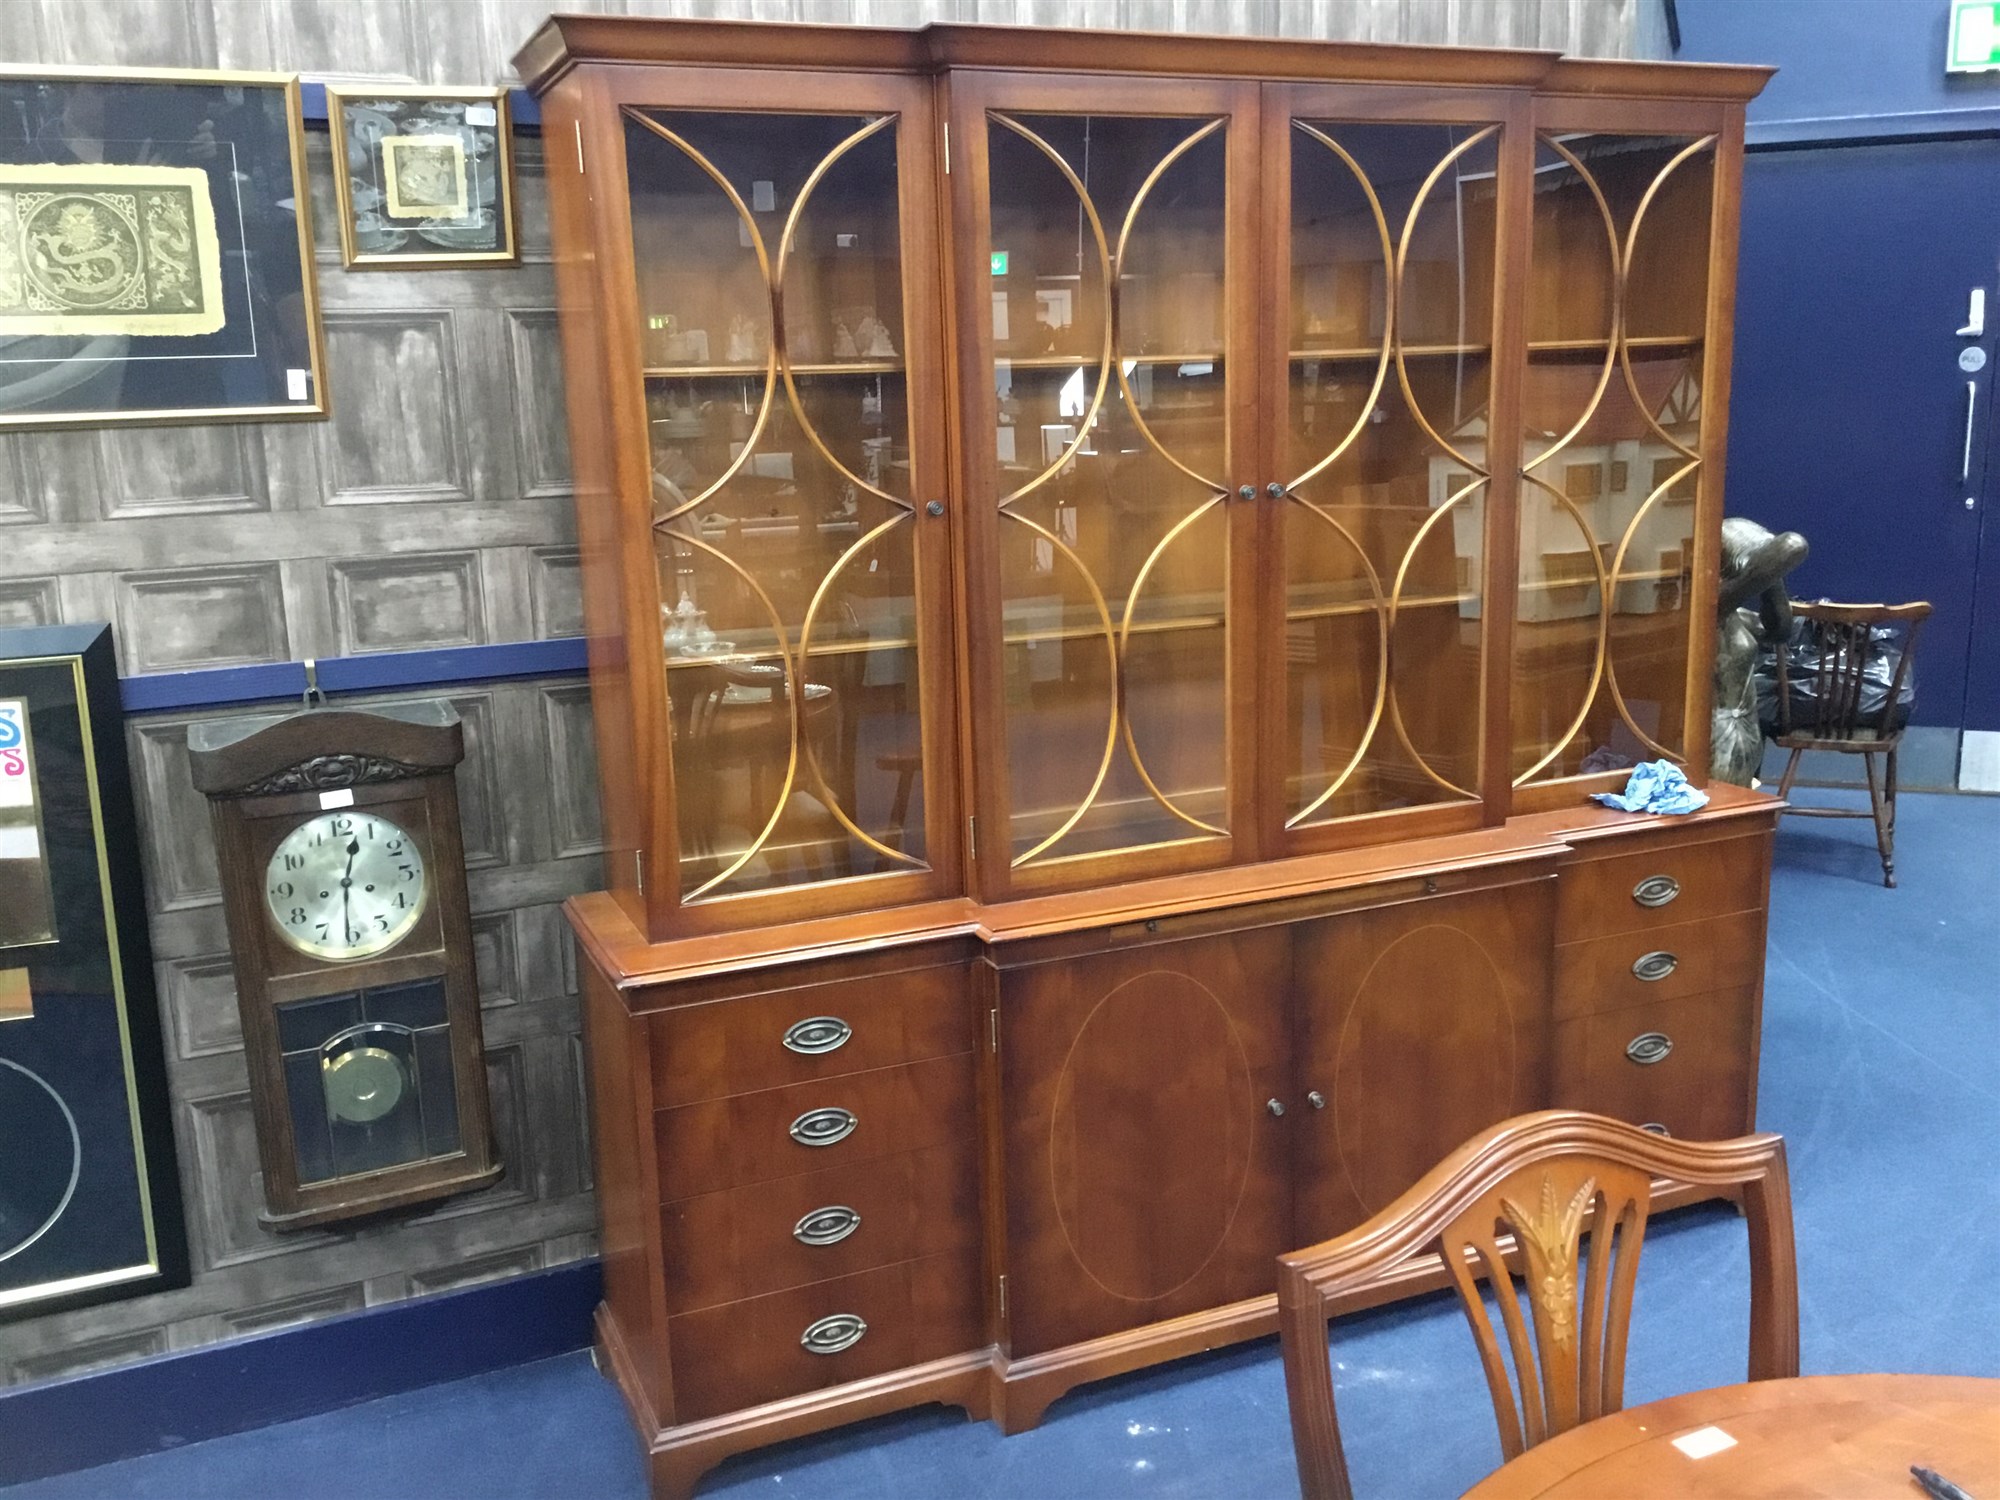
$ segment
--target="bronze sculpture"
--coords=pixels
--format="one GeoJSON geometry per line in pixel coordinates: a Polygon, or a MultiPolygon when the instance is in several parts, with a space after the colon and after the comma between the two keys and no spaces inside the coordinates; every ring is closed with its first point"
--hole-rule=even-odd
{"type": "Polygon", "coordinates": [[[1765,639],[1783,642],[1790,634],[1793,613],[1782,579],[1808,555],[1808,541],[1797,532],[1774,533],[1746,518],[1726,518],[1722,524],[1710,772],[1712,779],[1750,787],[1761,764],[1764,741],[1759,719],[1753,673],[1759,645],[1765,639]]]}

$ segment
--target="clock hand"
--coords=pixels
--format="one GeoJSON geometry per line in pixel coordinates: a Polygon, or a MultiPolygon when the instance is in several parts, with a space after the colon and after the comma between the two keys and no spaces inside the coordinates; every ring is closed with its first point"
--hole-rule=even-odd
{"type": "Polygon", "coordinates": [[[347,847],[348,863],[340,883],[343,895],[343,934],[347,941],[352,942],[351,907],[351,876],[354,862],[360,850],[360,842],[352,839],[347,847]]]}

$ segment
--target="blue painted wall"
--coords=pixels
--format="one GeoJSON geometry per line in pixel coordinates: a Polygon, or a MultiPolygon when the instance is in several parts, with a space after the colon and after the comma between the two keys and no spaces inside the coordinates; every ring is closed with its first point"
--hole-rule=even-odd
{"type": "MultiPolygon", "coordinates": [[[[1926,265],[1917,239],[1892,256],[1865,227],[1875,222],[1866,193],[1936,195],[1935,207],[1901,201],[1902,223],[1946,225],[2000,244],[1987,212],[1956,211],[1947,181],[1960,192],[1980,178],[1953,160],[1980,145],[1967,137],[2000,137],[2000,73],[1948,76],[1944,70],[1950,0],[1678,0],[1681,60],[1774,64],[1780,69],[1749,112],[1729,473],[1733,507],[1777,525],[1795,525],[1820,544],[1799,581],[1807,592],[1931,598],[1940,610],[1918,663],[1935,686],[1919,695],[1917,722],[1956,728],[2000,730],[2000,527],[1991,516],[2000,486],[1988,477],[1988,503],[1971,533],[1947,539],[1962,553],[1952,567],[1930,554],[1859,560],[1844,540],[1894,537],[1897,499],[1825,474],[1805,498],[1785,498],[1785,479],[1797,480],[1812,447],[1783,385],[1792,358],[1840,361],[1839,325],[1823,318],[1828,298],[1870,289],[1909,300],[1911,329],[1948,328],[1962,306],[1963,288],[1983,278],[1993,287],[1993,261],[1983,256],[1951,273],[1926,265]],[[1848,233],[1828,209],[1847,184],[1848,233]],[[1868,264],[1841,264],[1842,245],[1867,248],[1868,264]],[[1805,350],[1801,332],[1812,333],[1821,347],[1805,350]],[[1849,179],[1869,184],[1856,200],[1849,179]],[[1947,625],[1963,644],[1947,644],[1947,625]]],[[[1913,464],[1946,441],[1896,428],[1883,439],[1911,446],[1913,464]]],[[[1857,391],[1856,411],[1826,415],[1867,424],[1874,404],[1857,391]]],[[[1977,208],[2000,196],[2000,173],[1977,208]]]]}
{"type": "Polygon", "coordinates": [[[1869,121],[1878,133],[1900,133],[1966,124],[1987,113],[2000,122],[2000,74],[1944,75],[1949,0],[1678,0],[1682,60],[1775,64],[1781,70],[1749,111],[1753,139],[1821,134],[1806,122],[1828,122],[1832,134],[1859,134],[1869,121]],[[1957,121],[1930,118],[1944,113],[1963,113],[1957,121]]]}

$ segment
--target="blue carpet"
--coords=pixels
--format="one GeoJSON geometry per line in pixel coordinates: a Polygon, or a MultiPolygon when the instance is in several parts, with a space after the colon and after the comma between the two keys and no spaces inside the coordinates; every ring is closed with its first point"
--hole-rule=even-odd
{"type": "MultiPolygon", "coordinates": [[[[1790,820],[1778,836],[1759,1122],[1788,1136],[1800,1259],[1803,1364],[1807,1373],[1885,1370],[2000,1375],[2000,1286],[1983,1254],[2000,1236],[2000,1181],[1991,1156],[1999,1135],[2000,799],[1905,796],[1895,892],[1881,887],[1869,824],[1790,820]]],[[[1270,1340],[1085,1388],[1056,1404],[1042,1428],[1010,1439],[941,1408],[900,1415],[731,1460],[710,1474],[703,1496],[811,1494],[818,1500],[1296,1496],[1281,1371],[1270,1340]]],[[[641,1458],[616,1394],[580,1354],[2,1491],[7,1500],[388,1500],[394,1497],[644,1500],[641,1458]]],[[[1333,1330],[1340,1407],[1357,1493],[1363,1500],[1453,1497],[1499,1462],[1492,1412],[1456,1302],[1436,1297],[1339,1322],[1333,1330]]],[[[1664,1218],[1648,1233],[1626,1390],[1629,1403],[1742,1379],[1747,1335],[1747,1259],[1741,1222],[1728,1210],[1703,1206],[1664,1218]]]]}

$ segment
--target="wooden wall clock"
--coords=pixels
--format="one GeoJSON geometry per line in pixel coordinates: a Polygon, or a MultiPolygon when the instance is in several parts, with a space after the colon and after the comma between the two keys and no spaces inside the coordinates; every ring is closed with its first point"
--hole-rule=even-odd
{"type": "Polygon", "coordinates": [[[463,757],[463,727],[448,703],[427,701],[370,712],[324,709],[196,724],[188,732],[193,781],[211,802],[266,1194],[265,1224],[289,1230],[372,1214],[488,1185],[503,1171],[493,1153],[454,768],[463,757]]]}

